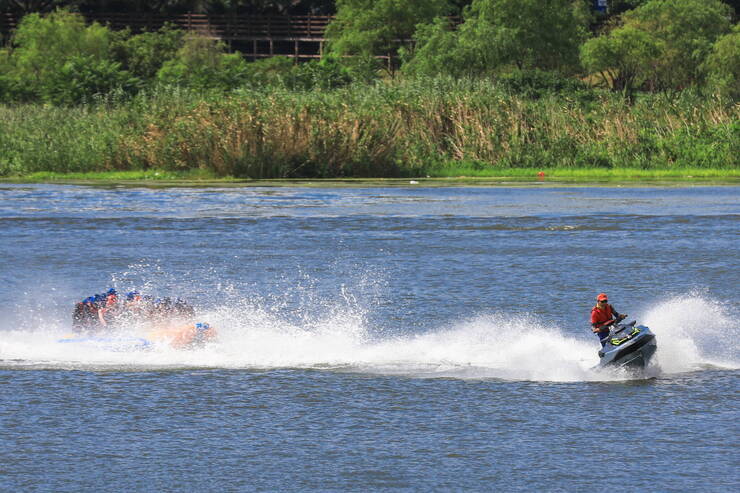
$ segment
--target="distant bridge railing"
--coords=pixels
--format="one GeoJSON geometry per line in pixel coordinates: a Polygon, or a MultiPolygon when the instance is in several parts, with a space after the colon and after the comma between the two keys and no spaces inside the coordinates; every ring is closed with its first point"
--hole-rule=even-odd
{"type": "MultiPolygon", "coordinates": [[[[230,46],[243,52],[247,57],[256,58],[280,55],[298,58],[320,58],[323,52],[326,29],[333,16],[319,15],[289,16],[241,15],[215,15],[190,13],[181,15],[157,15],[134,13],[96,13],[84,15],[88,22],[97,22],[116,30],[128,28],[135,33],[158,30],[166,24],[211,38],[222,40],[230,46]]],[[[0,32],[6,40],[18,24],[18,19],[10,13],[0,13],[0,32]]]]}
{"type": "MultiPolygon", "coordinates": [[[[246,58],[255,59],[280,55],[298,59],[312,59],[321,58],[326,40],[325,33],[327,27],[334,17],[326,15],[280,16],[254,15],[216,15],[191,13],[179,15],[165,15],[134,13],[93,13],[83,14],[88,22],[97,22],[116,30],[128,28],[135,33],[158,30],[166,24],[170,24],[180,29],[225,42],[231,50],[239,50],[246,58]]],[[[12,32],[18,26],[19,19],[9,13],[0,13],[0,38],[7,40],[12,32]]],[[[376,57],[383,60],[391,67],[396,57],[393,52],[376,57]]],[[[405,43],[399,39],[398,44],[405,43]]]]}
{"type": "Polygon", "coordinates": [[[128,27],[135,32],[157,30],[167,22],[181,29],[221,39],[225,41],[249,41],[253,39],[308,40],[323,40],[326,28],[333,16],[271,16],[249,15],[229,15],[187,14],[170,16],[166,15],[149,15],[122,13],[106,13],[102,14],[89,14],[85,16],[88,21],[96,21],[113,29],[121,29],[128,27]]]}
{"type": "MultiPolygon", "coordinates": [[[[219,37],[225,40],[247,40],[255,37],[292,39],[296,38],[323,39],[326,28],[333,16],[308,15],[302,16],[227,15],[216,15],[191,13],[179,15],[166,15],[131,13],[93,13],[83,15],[90,22],[95,21],[115,29],[122,29],[128,27],[135,32],[157,30],[168,22],[182,29],[219,37]]],[[[0,13],[0,31],[8,33],[17,26],[19,20],[11,13],[0,13]]]]}
{"type": "Polygon", "coordinates": [[[15,16],[9,13],[4,13],[0,12],[0,37],[6,37],[16,28],[17,24],[17,20],[15,16]]]}

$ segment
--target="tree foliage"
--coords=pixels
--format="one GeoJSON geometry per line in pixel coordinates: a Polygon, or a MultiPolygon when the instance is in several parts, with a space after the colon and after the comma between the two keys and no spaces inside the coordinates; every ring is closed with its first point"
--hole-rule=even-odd
{"type": "Polygon", "coordinates": [[[68,58],[75,56],[90,56],[98,59],[107,57],[110,40],[110,30],[96,23],[87,26],[82,16],[64,11],[57,11],[46,16],[31,14],[22,19],[12,40],[16,47],[13,52],[17,67],[23,74],[32,75],[36,79],[41,79],[51,71],[56,70],[59,64],[68,58]]]}
{"type": "MultiPolygon", "coordinates": [[[[379,57],[400,50],[405,75],[449,75],[460,77],[495,74],[501,86],[533,98],[552,92],[582,93],[583,87],[564,76],[578,75],[581,67],[600,75],[616,89],[672,90],[705,83],[714,92],[738,98],[739,51],[737,26],[732,30],[733,9],[720,0],[621,0],[609,4],[626,10],[623,14],[601,21],[604,34],[584,42],[591,18],[586,0],[337,0],[338,14],[328,29],[329,49],[322,60],[297,64],[285,57],[248,63],[238,53],[228,54],[224,44],[167,26],[157,31],[132,35],[131,30],[113,31],[96,23],[86,24],[82,16],[63,10],[43,15],[36,13],[23,17],[10,43],[0,50],[0,101],[40,100],[58,104],[73,104],[99,94],[117,92],[129,95],[149,85],[164,84],[225,91],[240,87],[277,86],[293,90],[327,89],[378,78],[379,57]],[[462,19],[448,17],[462,8],[462,19]]],[[[108,0],[99,3],[87,0],[0,0],[0,7],[46,9],[58,4],[75,5],[83,11],[108,8],[173,12],[185,9],[213,12],[286,12],[310,6],[329,7],[333,0],[108,0]]]]}
{"type": "Polygon", "coordinates": [[[632,90],[636,88],[655,89],[678,89],[702,82],[704,73],[701,68],[717,38],[730,31],[732,11],[729,6],[718,0],[650,0],[639,7],[622,15],[622,24],[607,34],[587,41],[581,49],[581,60],[585,68],[591,72],[599,72],[611,80],[615,88],[632,90]]]}
{"type": "Polygon", "coordinates": [[[586,35],[589,16],[586,3],[581,0],[552,0],[545,2],[538,0],[475,0],[464,12],[464,22],[455,30],[448,20],[439,19],[418,29],[415,35],[416,49],[412,56],[407,55],[407,71],[411,73],[431,74],[444,73],[455,75],[476,75],[499,70],[504,67],[515,67],[519,69],[539,69],[569,72],[576,68],[578,60],[578,46],[586,35]]]}
{"type": "Polygon", "coordinates": [[[102,59],[90,56],[74,56],[67,59],[56,71],[52,72],[42,86],[42,96],[45,101],[59,105],[72,105],[85,101],[94,96],[109,94],[119,90],[125,93],[136,91],[141,80],[131,76],[127,71],[122,70],[119,63],[106,59],[102,59]]]}
{"type": "Polygon", "coordinates": [[[710,88],[720,93],[728,96],[736,100],[740,99],[740,24],[736,24],[732,32],[721,37],[717,41],[713,46],[712,51],[703,66],[708,78],[710,88]]]}
{"type": "Polygon", "coordinates": [[[617,90],[622,90],[645,86],[652,79],[654,62],[659,56],[662,50],[662,43],[650,34],[633,26],[625,26],[614,31],[608,36],[597,37],[584,44],[581,49],[581,61],[588,71],[600,73],[605,82],[617,90]]]}
{"type": "Polygon", "coordinates": [[[395,51],[403,41],[411,38],[418,23],[431,22],[435,17],[448,14],[450,10],[447,0],[418,0],[414,1],[400,0],[337,0],[337,15],[328,27],[326,35],[330,42],[330,51],[337,56],[352,55],[369,56],[386,55],[395,51]]]}
{"type": "Polygon", "coordinates": [[[87,26],[80,15],[62,11],[57,11],[43,17],[38,14],[32,14],[23,18],[13,38],[14,47],[5,63],[12,66],[12,72],[7,72],[15,83],[5,85],[12,87],[20,99],[33,95],[45,101],[62,104],[76,103],[85,97],[121,88],[131,90],[137,86],[137,81],[110,58],[111,33],[107,28],[96,23],[87,26]]]}
{"type": "Polygon", "coordinates": [[[247,63],[239,53],[227,54],[223,43],[197,35],[187,35],[183,45],[177,53],[175,58],[164,63],[157,73],[157,78],[160,83],[178,85],[203,90],[211,89],[222,90],[228,90],[236,88],[245,80],[247,72],[247,63]]]}
{"type": "Polygon", "coordinates": [[[116,36],[111,48],[114,58],[133,74],[143,79],[152,79],[164,63],[175,58],[179,49],[183,46],[184,32],[169,25],[165,26],[155,32],[146,32],[131,36],[129,31],[122,31],[116,36]]]}

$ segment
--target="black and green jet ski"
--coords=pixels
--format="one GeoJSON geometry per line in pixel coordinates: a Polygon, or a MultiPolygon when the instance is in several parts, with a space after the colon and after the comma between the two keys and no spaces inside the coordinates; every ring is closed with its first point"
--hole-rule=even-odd
{"type": "Polygon", "coordinates": [[[596,368],[614,367],[618,368],[641,369],[645,368],[656,351],[657,345],[655,336],[647,326],[638,325],[633,321],[627,324],[617,324],[612,327],[606,339],[606,343],[599,352],[600,362],[596,368]]]}

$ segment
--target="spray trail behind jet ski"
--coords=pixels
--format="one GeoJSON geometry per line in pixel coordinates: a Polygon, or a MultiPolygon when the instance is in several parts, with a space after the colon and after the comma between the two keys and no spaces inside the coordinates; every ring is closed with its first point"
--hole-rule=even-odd
{"type": "MultiPolygon", "coordinates": [[[[193,351],[179,351],[165,345],[154,346],[144,351],[114,352],[94,347],[74,348],[56,341],[64,336],[62,327],[6,332],[0,343],[0,365],[100,369],[123,368],[141,370],[164,367],[186,368],[195,367],[248,369],[303,368],[429,378],[496,379],[546,381],[567,381],[618,380],[634,378],[621,372],[597,373],[590,370],[598,361],[598,343],[581,324],[563,330],[528,314],[490,313],[422,332],[388,335],[369,325],[364,310],[342,304],[298,319],[282,317],[280,311],[245,299],[241,303],[207,309],[201,315],[219,328],[219,341],[193,351]]],[[[636,317],[654,330],[658,339],[657,362],[663,374],[693,371],[711,365],[732,369],[740,367],[736,337],[737,329],[730,314],[720,304],[698,295],[684,295],[662,302],[643,316],[636,317]]]]}
{"type": "Polygon", "coordinates": [[[656,361],[664,373],[678,373],[710,367],[733,369],[740,369],[740,347],[737,317],[732,315],[728,306],[710,298],[703,294],[694,292],[686,294],[677,295],[659,303],[644,315],[641,320],[652,329],[656,336],[659,348],[656,354],[656,361]]]}

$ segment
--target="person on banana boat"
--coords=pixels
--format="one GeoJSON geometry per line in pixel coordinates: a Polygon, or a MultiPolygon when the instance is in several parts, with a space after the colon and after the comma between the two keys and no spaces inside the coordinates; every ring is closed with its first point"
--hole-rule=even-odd
{"type": "Polygon", "coordinates": [[[73,330],[78,333],[85,332],[104,332],[133,324],[148,323],[160,325],[171,325],[195,319],[195,309],[186,301],[180,298],[172,299],[168,297],[162,298],[157,298],[147,295],[142,296],[138,291],[130,291],[125,296],[120,297],[114,288],[110,288],[106,293],[91,296],[75,304],[72,316],[73,330]]]}
{"type": "Polygon", "coordinates": [[[174,349],[191,349],[202,346],[206,343],[215,340],[217,336],[217,331],[214,327],[207,323],[199,323],[186,323],[181,325],[167,326],[152,331],[148,334],[149,338],[155,341],[167,341],[174,349]]]}
{"type": "Polygon", "coordinates": [[[73,330],[77,333],[88,333],[97,332],[99,320],[98,317],[98,308],[95,301],[95,297],[91,296],[76,304],[73,316],[73,330]]]}
{"type": "Polygon", "coordinates": [[[115,319],[121,314],[121,306],[118,300],[117,292],[114,288],[110,288],[105,295],[105,300],[98,312],[99,320],[101,326],[106,327],[114,323],[115,319]]]}

